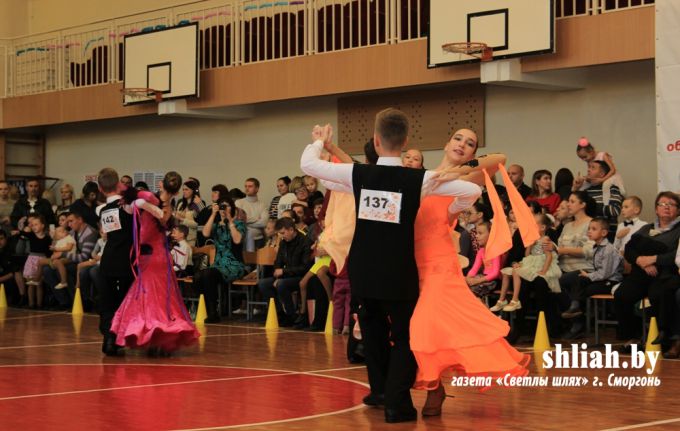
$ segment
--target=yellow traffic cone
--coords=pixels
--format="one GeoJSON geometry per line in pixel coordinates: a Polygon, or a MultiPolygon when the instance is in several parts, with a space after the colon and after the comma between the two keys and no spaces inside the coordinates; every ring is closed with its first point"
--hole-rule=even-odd
{"type": "Polygon", "coordinates": [[[328,312],[326,321],[325,330],[325,334],[329,335],[333,335],[334,331],[333,324],[333,316],[334,310],[333,303],[329,302],[328,312]]]}
{"type": "Polygon", "coordinates": [[[207,328],[202,324],[197,324],[197,329],[200,334],[200,336],[198,340],[199,346],[199,350],[200,352],[204,352],[207,332],[207,328]]]}
{"type": "Polygon", "coordinates": [[[328,360],[328,364],[331,365],[333,362],[333,348],[334,340],[339,339],[338,337],[335,337],[331,334],[325,333],[324,335],[326,347],[326,351],[328,360]]]}
{"type": "Polygon", "coordinates": [[[4,284],[0,284],[0,309],[6,309],[8,305],[7,304],[6,296],[5,293],[4,284]]]}
{"type": "Polygon", "coordinates": [[[7,308],[0,308],[0,330],[4,328],[4,324],[7,312],[7,308]]]}
{"type": "Polygon", "coordinates": [[[270,298],[267,316],[265,325],[265,329],[270,330],[277,330],[279,329],[277,312],[275,303],[274,298],[270,298]]]}
{"type": "Polygon", "coordinates": [[[72,320],[74,331],[76,338],[80,337],[83,320],[83,315],[82,313],[80,314],[72,314],[72,320]]]}
{"type": "Polygon", "coordinates": [[[650,323],[649,325],[649,329],[646,342],[645,351],[661,351],[661,344],[652,344],[652,341],[656,339],[659,336],[657,323],[655,317],[651,317],[650,323]]]}
{"type": "Polygon", "coordinates": [[[536,370],[540,376],[546,374],[546,370],[544,366],[543,355],[544,351],[534,351],[533,353],[534,359],[534,363],[536,367],[536,370]]]}
{"type": "Polygon", "coordinates": [[[270,359],[274,359],[276,351],[278,335],[278,331],[266,331],[266,340],[269,353],[269,357],[270,359]]]}
{"type": "Polygon", "coordinates": [[[195,322],[196,325],[204,325],[205,321],[207,317],[207,311],[204,296],[203,294],[200,294],[198,306],[196,313],[195,322]]]}
{"type": "Polygon", "coordinates": [[[540,311],[537,323],[537,325],[533,348],[535,352],[536,351],[545,351],[551,349],[544,312],[540,311]]]}
{"type": "Polygon", "coordinates": [[[82,316],[84,314],[83,311],[82,299],[81,298],[80,289],[78,288],[75,293],[72,310],[71,314],[74,315],[78,315],[82,316]]]}

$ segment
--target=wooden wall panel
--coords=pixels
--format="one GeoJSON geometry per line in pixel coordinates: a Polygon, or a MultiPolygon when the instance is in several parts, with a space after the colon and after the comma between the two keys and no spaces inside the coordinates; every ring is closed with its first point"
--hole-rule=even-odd
{"type": "Polygon", "coordinates": [[[485,92],[482,84],[472,84],[468,85],[454,85],[429,89],[377,94],[342,98],[338,100],[338,144],[350,154],[362,154],[364,145],[373,135],[375,115],[381,110],[391,106],[406,113],[410,120],[410,133],[408,147],[423,150],[436,150],[441,149],[454,130],[465,127],[476,130],[480,139],[480,143],[484,143],[484,114],[485,92]]]}
{"type": "Polygon", "coordinates": [[[0,131],[0,179],[5,179],[6,171],[5,163],[6,163],[5,155],[6,139],[6,135],[4,132],[0,131]]]}

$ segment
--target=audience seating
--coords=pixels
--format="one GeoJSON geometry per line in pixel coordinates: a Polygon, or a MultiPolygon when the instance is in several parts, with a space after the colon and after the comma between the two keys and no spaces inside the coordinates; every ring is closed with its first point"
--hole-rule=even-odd
{"type": "Polygon", "coordinates": [[[232,307],[231,300],[232,294],[239,293],[246,293],[246,316],[247,320],[251,320],[253,307],[257,305],[267,305],[265,301],[254,301],[255,291],[264,266],[273,266],[277,253],[277,249],[272,247],[263,247],[254,252],[244,252],[244,263],[247,265],[257,265],[256,276],[255,278],[249,275],[233,282],[229,284],[227,293],[228,299],[228,312],[231,316],[232,307]]]}

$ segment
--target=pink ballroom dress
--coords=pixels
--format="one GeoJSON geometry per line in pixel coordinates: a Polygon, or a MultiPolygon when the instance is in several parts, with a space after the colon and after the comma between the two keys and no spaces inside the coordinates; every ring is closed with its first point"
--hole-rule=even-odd
{"type": "MultiPolygon", "coordinates": [[[[116,344],[133,348],[159,348],[166,352],[171,352],[196,342],[200,336],[188,313],[183,301],[172,266],[165,230],[151,213],[141,209],[135,204],[133,208],[136,257],[136,278],[114,317],[111,330],[117,335],[116,344]]],[[[154,206],[158,206],[159,200],[150,192],[141,192],[138,196],[154,206]]]]}

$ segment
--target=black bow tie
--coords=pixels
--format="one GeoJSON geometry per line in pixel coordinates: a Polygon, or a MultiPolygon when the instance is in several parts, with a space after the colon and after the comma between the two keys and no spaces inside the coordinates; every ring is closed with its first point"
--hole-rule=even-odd
{"type": "Polygon", "coordinates": [[[634,221],[625,221],[623,222],[624,226],[624,227],[631,226],[634,224],[634,221]]]}

